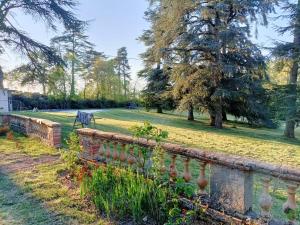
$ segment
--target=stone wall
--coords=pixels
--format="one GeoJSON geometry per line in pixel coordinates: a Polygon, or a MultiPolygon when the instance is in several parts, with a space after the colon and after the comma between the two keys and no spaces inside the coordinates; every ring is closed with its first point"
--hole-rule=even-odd
{"type": "MultiPolygon", "coordinates": [[[[165,155],[169,157],[170,164],[166,170],[172,178],[182,176],[186,182],[196,182],[199,188],[199,197],[204,197],[209,204],[209,212],[215,217],[221,217],[226,222],[234,224],[284,224],[284,221],[272,219],[271,209],[272,207],[272,198],[270,194],[270,190],[271,182],[277,180],[281,181],[284,187],[282,191],[286,193],[286,202],[282,207],[285,212],[296,212],[297,205],[296,200],[296,192],[300,183],[300,169],[270,164],[239,156],[230,155],[186,147],[174,144],[165,143],[161,145],[165,151],[165,155]],[[258,181],[261,193],[259,199],[254,199],[254,187],[258,181]],[[191,172],[191,165],[195,166],[195,161],[199,172],[196,178],[191,172]],[[253,209],[253,202],[259,202],[260,211],[256,213],[253,209]],[[183,171],[179,172],[178,161],[182,161],[183,171]],[[254,175],[257,179],[254,183],[254,175]]],[[[77,130],[83,150],[81,157],[85,161],[98,164],[103,163],[111,163],[114,165],[127,165],[132,166],[137,165],[140,159],[138,153],[134,151],[133,146],[136,145],[148,148],[150,152],[156,144],[154,141],[143,139],[136,139],[130,136],[94,130],[87,128],[77,130]]],[[[291,224],[296,224],[297,217],[286,216],[285,220],[291,224]]]]}
{"type": "Polygon", "coordinates": [[[3,124],[7,124],[11,129],[15,131],[23,134],[30,137],[35,137],[39,138],[45,143],[49,145],[57,148],[61,147],[61,125],[58,123],[47,120],[42,119],[34,118],[18,115],[0,115],[3,124]]]}

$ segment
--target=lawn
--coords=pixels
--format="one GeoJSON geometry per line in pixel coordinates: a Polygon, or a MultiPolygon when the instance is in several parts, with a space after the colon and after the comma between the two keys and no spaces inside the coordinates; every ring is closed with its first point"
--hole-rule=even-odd
{"type": "Polygon", "coordinates": [[[98,217],[94,208],[80,197],[80,192],[77,186],[72,187],[61,173],[65,170],[66,166],[59,158],[59,152],[55,149],[46,146],[36,139],[26,138],[19,136],[12,140],[8,140],[0,136],[0,224],[6,224],[15,225],[19,224],[26,225],[40,225],[45,224],[49,225],[80,224],[96,224],[103,225],[114,224],[98,217]]]}
{"type": "MultiPolygon", "coordinates": [[[[130,127],[141,124],[146,120],[165,130],[169,131],[169,141],[209,150],[241,155],[278,164],[287,164],[293,166],[300,167],[300,140],[291,141],[282,137],[282,130],[278,130],[262,128],[252,128],[245,124],[232,122],[226,122],[224,130],[215,130],[208,125],[208,118],[204,115],[197,115],[195,123],[187,121],[184,115],[178,113],[158,114],[151,112],[132,110],[112,109],[95,114],[96,120],[96,128],[100,130],[130,134],[130,127]]],[[[107,221],[97,217],[97,213],[81,199],[78,188],[70,189],[60,180],[60,174],[65,168],[65,164],[59,160],[55,163],[44,163],[36,165],[33,169],[28,169],[2,174],[3,180],[0,185],[0,220],[7,222],[3,224],[16,224],[20,221],[24,224],[40,224],[87,224],[91,223],[102,224],[113,224],[107,221]]],[[[40,158],[46,155],[54,157],[58,155],[57,150],[45,146],[33,139],[18,137],[16,141],[11,141],[1,138],[0,153],[2,160],[0,160],[0,168],[15,163],[20,163],[23,155],[33,158],[40,158]]],[[[48,119],[61,123],[63,127],[63,134],[64,140],[72,130],[74,116],[67,113],[20,112],[24,115],[48,119]]],[[[273,181],[272,194],[274,202],[272,211],[274,216],[278,218],[286,218],[281,209],[282,204],[287,198],[284,184],[273,181]]],[[[260,182],[255,182],[254,193],[255,202],[254,206],[255,210],[259,210],[257,202],[261,192],[260,182]]],[[[192,174],[196,179],[199,170],[198,166],[193,163],[192,174]]],[[[178,168],[182,173],[182,167],[178,161],[178,168]]],[[[300,138],[299,129],[296,137],[300,138]]],[[[260,179],[256,176],[255,180],[260,179]]]]}
{"type": "MultiPolygon", "coordinates": [[[[221,152],[232,154],[240,155],[271,163],[296,167],[300,167],[300,129],[296,130],[297,134],[297,140],[289,140],[283,137],[283,129],[252,128],[246,124],[234,122],[226,122],[224,130],[217,130],[209,126],[209,122],[206,115],[196,115],[196,121],[192,122],[186,120],[185,115],[177,113],[157,114],[153,112],[147,112],[140,110],[111,109],[101,112],[95,113],[96,121],[96,129],[127,134],[130,134],[129,128],[135,125],[140,125],[144,121],[148,121],[162,129],[169,131],[169,141],[212,151],[221,152]]],[[[74,120],[74,116],[67,113],[52,113],[40,112],[36,113],[30,112],[23,112],[20,114],[47,119],[61,123],[63,126],[63,134],[64,139],[72,129],[74,120]]]]}

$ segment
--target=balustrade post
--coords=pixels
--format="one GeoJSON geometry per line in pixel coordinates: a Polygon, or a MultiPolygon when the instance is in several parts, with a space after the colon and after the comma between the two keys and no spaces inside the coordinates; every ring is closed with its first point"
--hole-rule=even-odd
{"type": "Polygon", "coordinates": [[[170,170],[170,176],[171,178],[175,178],[177,177],[176,162],[177,155],[173,154],[171,157],[172,161],[171,159],[170,170]]]}
{"type": "Polygon", "coordinates": [[[104,141],[102,140],[100,140],[99,150],[99,154],[102,158],[105,154],[105,152],[104,141]]]}
{"type": "Polygon", "coordinates": [[[271,216],[272,198],[269,192],[271,180],[271,178],[267,177],[265,177],[261,179],[262,184],[263,188],[262,193],[259,200],[259,204],[261,208],[261,217],[264,217],[262,218],[268,220],[272,217],[271,216]]]}
{"type": "Polygon", "coordinates": [[[128,163],[129,165],[133,165],[136,161],[135,157],[134,156],[134,148],[135,147],[131,146],[129,152],[128,163]]]}
{"type": "Polygon", "coordinates": [[[186,182],[189,182],[191,180],[192,176],[189,169],[190,158],[186,157],[188,158],[185,158],[184,163],[184,175],[183,177],[186,182]]]}
{"type": "Polygon", "coordinates": [[[110,142],[108,141],[106,141],[106,158],[109,159],[110,159],[111,155],[111,151],[110,142]]]}
{"type": "Polygon", "coordinates": [[[205,190],[206,186],[208,185],[208,181],[205,176],[205,172],[206,166],[207,164],[204,162],[199,161],[201,162],[199,162],[200,166],[200,170],[199,177],[197,182],[199,187],[199,193],[200,195],[204,195],[207,194],[205,190]]]}
{"type": "Polygon", "coordinates": [[[237,213],[244,214],[252,209],[253,201],[253,173],[250,171],[245,171],[216,164],[211,164],[211,175],[210,182],[211,194],[210,192],[212,206],[217,208],[221,206],[221,210],[226,209],[224,210],[233,211],[237,213]]]}
{"type": "Polygon", "coordinates": [[[296,219],[297,215],[296,214],[297,205],[296,200],[296,192],[299,187],[299,184],[290,182],[291,183],[287,183],[287,192],[288,196],[287,203],[286,201],[283,205],[283,209],[284,211],[288,216],[290,225],[291,224],[297,224],[296,219]]]}
{"type": "Polygon", "coordinates": [[[126,144],[122,143],[121,146],[120,156],[118,157],[120,157],[120,161],[123,162],[127,161],[126,160],[126,153],[125,155],[126,144]]]}
{"type": "Polygon", "coordinates": [[[115,161],[119,159],[119,155],[117,147],[118,147],[118,142],[114,142],[113,146],[114,144],[113,156],[113,160],[115,160],[115,161]]]}

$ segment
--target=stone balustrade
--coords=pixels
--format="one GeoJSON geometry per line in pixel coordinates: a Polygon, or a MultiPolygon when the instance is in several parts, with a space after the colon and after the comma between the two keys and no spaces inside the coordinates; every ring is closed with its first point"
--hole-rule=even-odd
{"type": "MultiPolygon", "coordinates": [[[[168,169],[164,170],[169,173],[170,177],[176,178],[182,176],[186,182],[192,182],[197,184],[199,188],[199,196],[207,198],[209,202],[207,212],[217,218],[221,217],[223,221],[232,224],[297,224],[299,217],[297,207],[296,195],[300,182],[300,169],[292,168],[270,164],[238,156],[229,155],[196,149],[183,147],[175,144],[165,143],[161,145],[165,152],[168,159],[168,169]],[[273,182],[277,184],[277,180],[281,184],[283,196],[286,196],[286,203],[283,204],[282,209],[288,216],[272,215],[272,204],[274,199],[271,192],[270,188],[273,182]],[[255,198],[254,189],[258,186],[259,197],[255,198]],[[197,169],[199,175],[192,174],[192,167],[197,169]],[[181,166],[183,171],[178,171],[181,166]],[[253,208],[258,208],[257,213],[253,208]]],[[[137,139],[129,136],[113,133],[109,133],[86,128],[77,130],[83,150],[80,158],[93,163],[119,163],[115,165],[128,165],[133,166],[137,164],[140,159],[139,154],[133,146],[140,146],[149,149],[149,153],[157,145],[154,141],[143,139],[137,139]]]]}
{"type": "Polygon", "coordinates": [[[58,123],[47,120],[18,115],[13,115],[7,114],[9,115],[0,115],[3,124],[7,124],[12,130],[23,134],[27,136],[40,138],[43,142],[49,145],[57,148],[61,147],[61,125],[58,123]]]}

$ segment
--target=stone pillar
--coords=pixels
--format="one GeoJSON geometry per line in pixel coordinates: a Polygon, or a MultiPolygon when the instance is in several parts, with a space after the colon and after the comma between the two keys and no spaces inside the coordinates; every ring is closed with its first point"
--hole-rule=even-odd
{"type": "Polygon", "coordinates": [[[57,148],[61,147],[61,128],[60,124],[54,124],[50,127],[48,127],[48,141],[50,145],[57,148]]]}
{"type": "Polygon", "coordinates": [[[251,211],[253,202],[253,174],[250,172],[241,171],[236,169],[231,169],[223,166],[217,165],[211,165],[211,180],[210,178],[211,194],[212,204],[217,207],[232,212],[236,212],[241,214],[245,214],[246,212],[251,211]]]}

